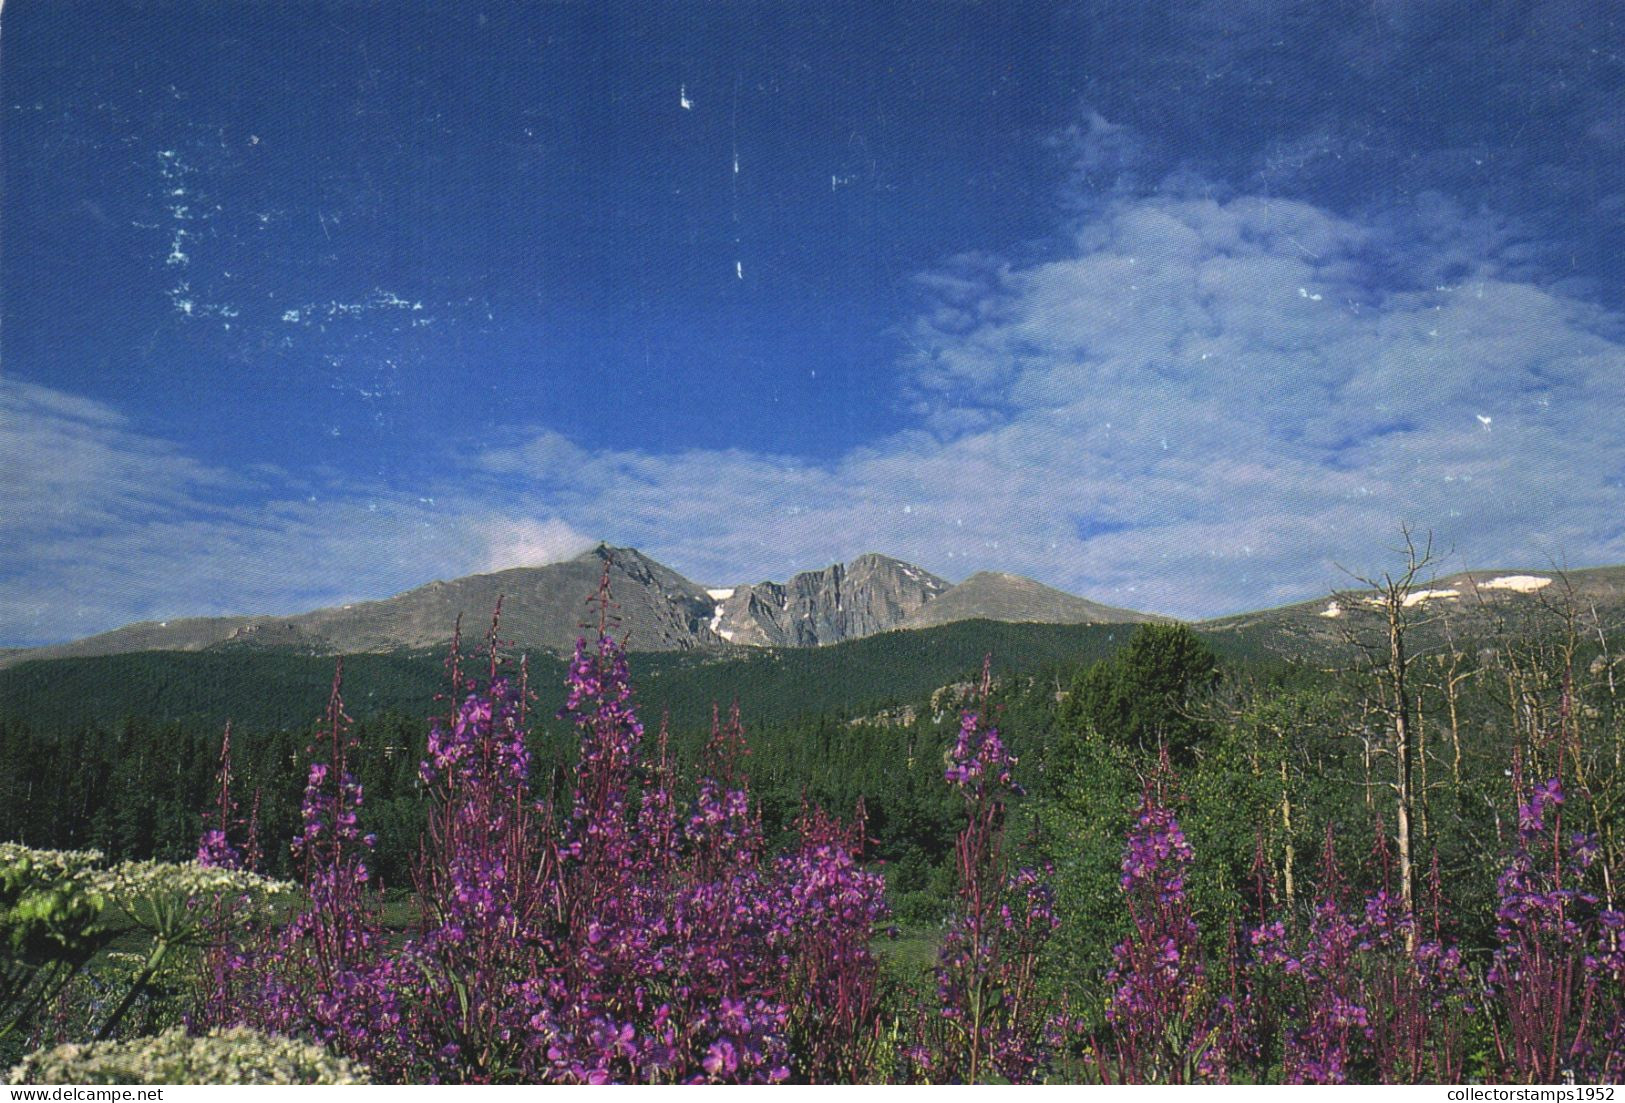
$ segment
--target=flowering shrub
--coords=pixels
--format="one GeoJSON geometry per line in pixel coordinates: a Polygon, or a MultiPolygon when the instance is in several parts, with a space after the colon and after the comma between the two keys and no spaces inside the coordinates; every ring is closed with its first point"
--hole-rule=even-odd
{"type": "Polygon", "coordinates": [[[311,1044],[239,1028],[192,1037],[177,1027],[160,1035],[128,1041],[62,1045],[32,1053],[10,1071],[9,1082],[14,1085],[36,1084],[302,1084],[343,1085],[368,1083],[364,1070],[311,1044]]]}
{"type": "Polygon", "coordinates": [[[886,918],[883,878],[859,866],[865,822],[861,806],[854,824],[844,825],[817,809],[805,811],[798,824],[800,849],[777,859],[774,881],[777,909],[789,918],[786,941],[793,947],[783,985],[788,1013],[788,1035],[800,1078],[814,1083],[849,1083],[863,1080],[875,1067],[880,993],[875,982],[877,965],[869,946],[871,933],[886,918]]]}
{"type": "MultiPolygon", "coordinates": [[[[147,947],[133,968],[116,971],[120,983],[101,994],[99,1012],[92,1026],[100,1037],[110,1037],[176,950],[202,945],[208,937],[217,902],[232,901],[221,922],[240,925],[266,913],[274,898],[292,888],[247,872],[187,863],[132,861],[106,867],[101,852],[40,851],[5,842],[0,845],[0,938],[4,943],[0,988],[4,1019],[0,1024],[0,1040],[35,1025],[42,1010],[66,995],[94,956],[115,937],[134,934],[144,937],[147,947]]],[[[105,987],[106,977],[97,976],[89,983],[105,987]]]]}
{"type": "MultiPolygon", "coordinates": [[[[1296,943],[1281,918],[1264,922],[1250,932],[1250,960],[1236,965],[1247,981],[1246,998],[1255,1017],[1281,1022],[1282,1073],[1288,1082],[1322,1084],[1369,1080],[1396,1083],[1460,1081],[1463,1072],[1462,1020],[1468,1009],[1471,982],[1459,949],[1438,937],[1419,941],[1416,919],[1384,888],[1351,911],[1342,904],[1343,886],[1332,833],[1329,826],[1323,851],[1321,892],[1304,938],[1296,943]]],[[[1269,1052],[1268,1039],[1260,1039],[1255,1052],[1269,1052]]]]}
{"type": "Polygon", "coordinates": [[[197,1023],[212,1026],[247,1025],[269,1033],[307,1037],[343,1056],[365,1060],[377,1071],[402,1072],[410,1067],[413,1047],[403,1028],[397,991],[403,978],[400,962],[384,953],[386,944],[367,885],[370,878],[364,855],[374,840],[360,833],[358,815],[363,799],[362,787],[348,768],[353,746],[341,699],[342,661],[335,674],[324,726],[323,761],[310,762],[301,809],[301,829],[291,846],[302,872],[304,907],[278,929],[261,932],[244,947],[224,947],[204,981],[197,1023]]]}

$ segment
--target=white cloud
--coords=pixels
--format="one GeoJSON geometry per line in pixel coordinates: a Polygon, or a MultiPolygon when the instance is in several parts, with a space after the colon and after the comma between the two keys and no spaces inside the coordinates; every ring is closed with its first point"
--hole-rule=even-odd
{"type": "Polygon", "coordinates": [[[483,573],[518,567],[536,567],[566,560],[589,550],[596,542],[556,518],[540,521],[525,517],[489,518],[478,522],[476,528],[486,544],[486,552],[479,569],[483,573]]]}

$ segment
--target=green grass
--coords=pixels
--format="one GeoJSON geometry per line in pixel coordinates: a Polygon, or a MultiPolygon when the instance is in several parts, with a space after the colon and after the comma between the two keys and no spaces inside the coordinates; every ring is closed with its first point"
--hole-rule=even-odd
{"type": "Polygon", "coordinates": [[[894,973],[914,977],[928,976],[935,967],[941,943],[942,933],[938,927],[900,927],[895,938],[884,936],[877,937],[871,944],[871,948],[883,967],[894,973]]]}

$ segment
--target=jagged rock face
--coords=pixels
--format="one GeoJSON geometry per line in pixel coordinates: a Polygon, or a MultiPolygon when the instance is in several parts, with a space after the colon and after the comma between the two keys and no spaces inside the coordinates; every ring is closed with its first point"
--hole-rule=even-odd
{"type": "Polygon", "coordinates": [[[784,584],[769,581],[735,588],[720,604],[712,624],[719,636],[733,643],[760,646],[814,646],[858,638],[896,627],[915,611],[949,588],[947,582],[912,565],[880,555],[863,555],[846,565],[835,564],[818,571],[800,573],[784,584]]]}

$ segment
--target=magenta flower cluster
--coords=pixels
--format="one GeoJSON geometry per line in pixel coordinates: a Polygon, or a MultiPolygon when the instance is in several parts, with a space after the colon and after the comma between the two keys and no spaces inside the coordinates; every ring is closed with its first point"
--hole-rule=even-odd
{"type": "Polygon", "coordinates": [[[1121,887],[1132,927],[1130,935],[1116,946],[1107,980],[1112,989],[1106,1015],[1111,1031],[1109,1046],[1095,1045],[1102,1078],[1123,1083],[1183,1083],[1227,1080],[1226,1026],[1233,1008],[1229,999],[1213,999],[1208,989],[1208,970],[1197,924],[1186,895],[1185,881],[1195,854],[1167,802],[1172,776],[1165,758],[1145,788],[1138,816],[1129,834],[1122,864],[1121,887]]]}
{"type": "Polygon", "coordinates": [[[1237,1073],[1301,1084],[1461,1082],[1467,1077],[1466,1041],[1474,1018],[1494,1041],[1490,1073],[1507,1080],[1553,1082],[1573,1077],[1612,1081],[1625,1071],[1625,913],[1600,906],[1585,877],[1598,849],[1592,839],[1562,831],[1563,787],[1554,779],[1535,787],[1519,807],[1520,845],[1501,877],[1496,950],[1486,975],[1469,970],[1460,948],[1440,936],[1441,891],[1435,866],[1432,932],[1385,887],[1347,906],[1330,828],[1325,842],[1319,897],[1301,933],[1290,914],[1268,915],[1231,943],[1227,985],[1215,983],[1184,888],[1194,853],[1168,806],[1162,785],[1149,785],[1125,849],[1121,885],[1132,931],[1113,953],[1107,1036],[1091,1045],[1099,1076],[1114,1082],[1224,1081],[1237,1073]]]}
{"type": "Polygon", "coordinates": [[[1488,974],[1490,997],[1499,1013],[1491,1017],[1499,1063],[1519,1079],[1550,1082],[1577,1074],[1612,1082],[1625,1074],[1625,913],[1601,906],[1598,897],[1587,888],[1587,872],[1598,855],[1597,841],[1583,833],[1566,832],[1563,825],[1564,789],[1556,778],[1534,786],[1518,806],[1518,847],[1498,880],[1497,934],[1499,946],[1488,974]]]}
{"type": "MultiPolygon", "coordinates": [[[[569,808],[558,814],[529,793],[525,681],[499,675],[493,630],[490,675],[482,685],[465,685],[453,654],[454,711],[432,723],[420,776],[434,804],[416,879],[421,915],[417,934],[392,944],[376,918],[359,821],[363,793],[348,769],[352,749],[335,684],[326,744],[309,768],[297,853],[308,905],[285,925],[226,952],[199,1005],[198,1025],[240,1023],[316,1040],[367,1064],[375,1077],[402,1082],[652,1083],[849,1081],[870,1075],[879,1029],[878,967],[868,944],[885,915],[882,880],[861,866],[862,819],[848,827],[814,809],[801,818],[799,847],[769,856],[742,771],[745,743],[737,713],[717,723],[692,805],[681,808],[663,732],[657,759],[646,764],[623,649],[610,636],[579,643],[570,668],[565,715],[579,730],[580,750],[569,808]]],[[[221,850],[212,826],[202,845],[221,850]]]]}

